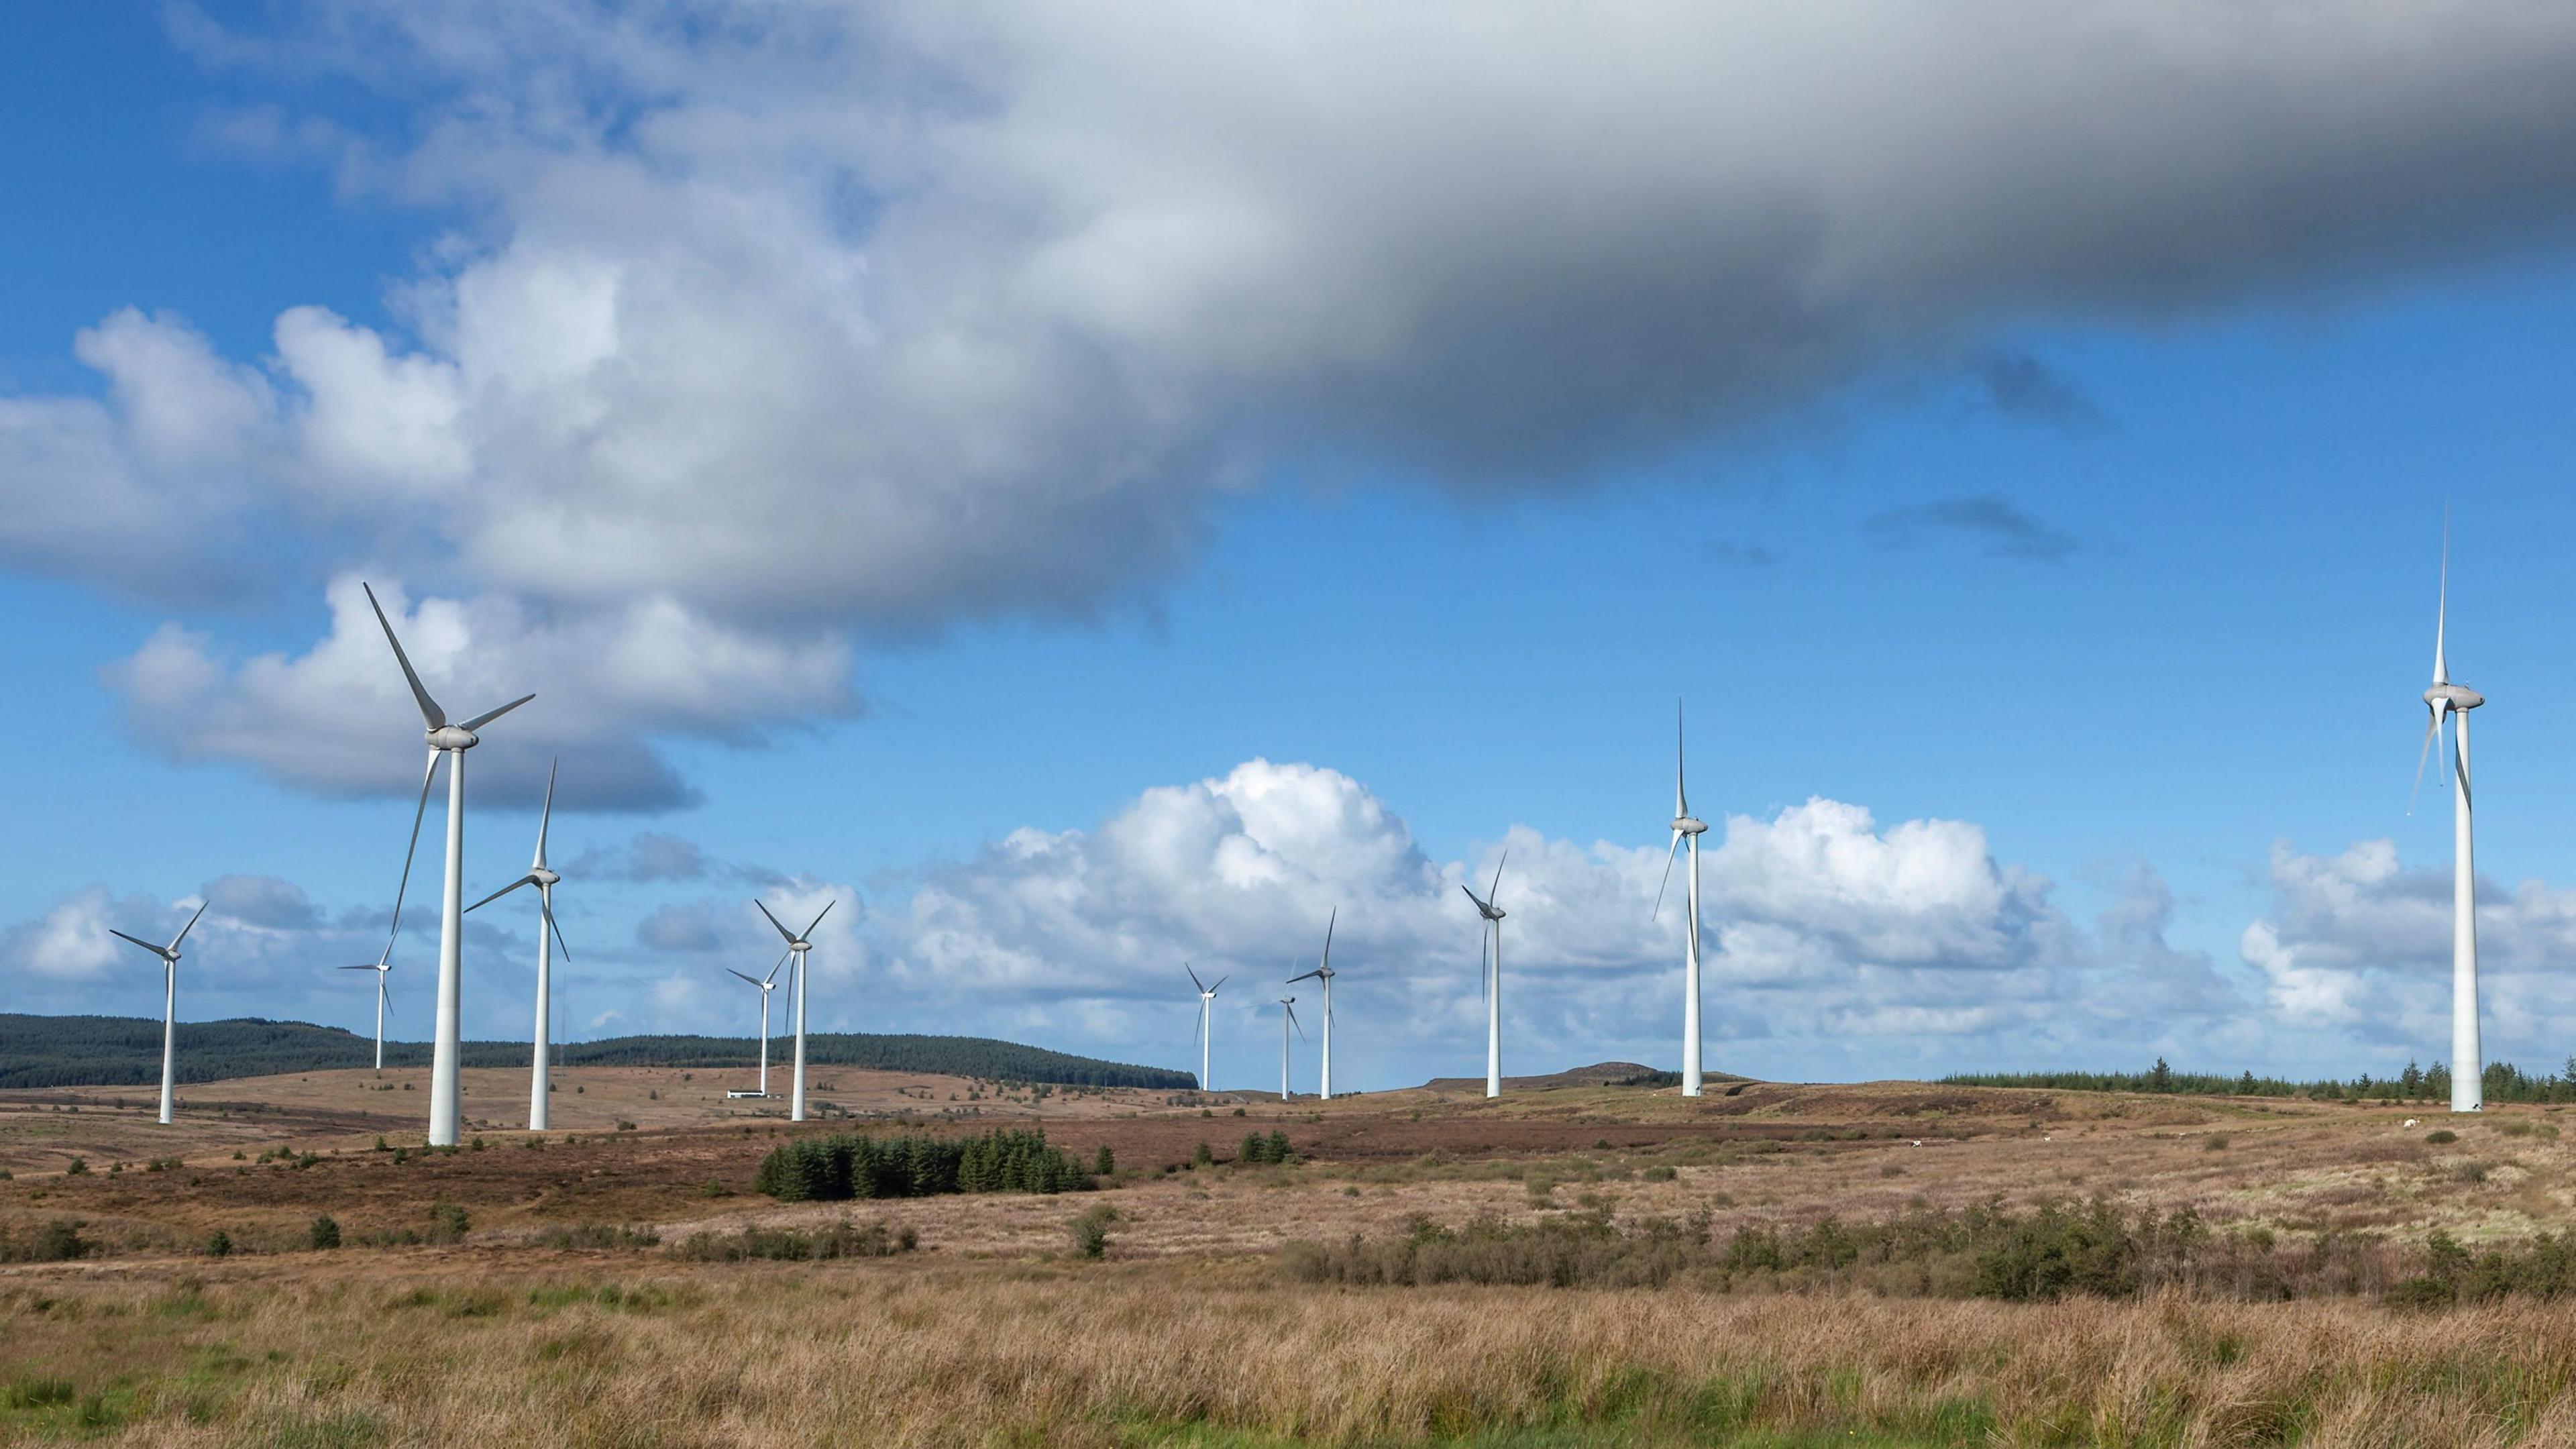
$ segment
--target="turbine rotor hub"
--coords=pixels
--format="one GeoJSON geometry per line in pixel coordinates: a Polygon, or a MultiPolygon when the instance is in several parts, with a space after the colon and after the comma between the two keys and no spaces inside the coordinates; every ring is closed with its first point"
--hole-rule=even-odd
{"type": "Polygon", "coordinates": [[[531,878],[542,887],[550,887],[560,882],[562,876],[548,869],[540,867],[531,872],[531,878]]]}
{"type": "Polygon", "coordinates": [[[1684,835],[1695,836],[1705,832],[1709,828],[1705,822],[1695,817],[1685,816],[1678,816],[1673,822],[1672,828],[1684,835]]]}
{"type": "Polygon", "coordinates": [[[2481,706],[2485,701],[2484,696],[2462,685],[2445,683],[2430,686],[2422,696],[2427,704],[2437,709],[2446,704],[2453,709],[2464,711],[2481,706]]]}
{"type": "Polygon", "coordinates": [[[479,742],[478,737],[472,732],[458,726],[450,725],[427,731],[427,740],[430,747],[443,751],[460,751],[471,748],[479,742]]]}

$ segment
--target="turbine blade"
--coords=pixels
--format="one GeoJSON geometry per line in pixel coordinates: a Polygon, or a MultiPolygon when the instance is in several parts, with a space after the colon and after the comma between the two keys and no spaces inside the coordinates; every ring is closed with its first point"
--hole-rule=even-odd
{"type": "Polygon", "coordinates": [[[1204,994],[1208,989],[1200,979],[1196,977],[1193,966],[1185,961],[1185,971],[1193,983],[1194,988],[1204,994]]]}
{"type": "Polygon", "coordinates": [[[428,762],[407,850],[389,932],[388,945],[397,937],[407,888],[408,877],[416,852],[417,840],[425,813],[426,802],[443,752],[432,748],[428,754],[428,762]]]}
{"type": "Polygon", "coordinates": [[[1655,907],[1650,914],[1650,920],[1659,919],[1660,903],[1668,890],[1670,877],[1679,845],[1684,837],[1682,831],[1677,828],[1672,831],[1671,843],[1668,848],[1667,865],[1660,884],[1655,907]]]}
{"type": "Polygon", "coordinates": [[[429,729],[434,730],[445,727],[448,721],[443,711],[426,689],[407,657],[370,587],[362,582],[362,588],[390,644],[429,729]]]}
{"type": "Polygon", "coordinates": [[[809,925],[806,931],[800,935],[800,939],[810,940],[813,930],[819,927],[819,923],[837,903],[837,899],[827,902],[826,906],[817,915],[809,925]]]}
{"type": "Polygon", "coordinates": [[[503,715],[532,700],[535,696],[531,693],[465,721],[461,727],[470,732],[478,730],[503,715]]]}
{"type": "Polygon", "coordinates": [[[200,903],[196,911],[168,947],[170,953],[176,954],[180,945],[206,910],[210,904],[210,900],[200,903]]]}
{"type": "Polygon", "coordinates": [[[1219,977],[1215,984],[1205,989],[1211,994],[1219,989],[1230,976],[1219,977]]]}
{"type": "Polygon", "coordinates": [[[1677,699],[1676,766],[1676,818],[1688,815],[1684,782],[1684,758],[1682,712],[1681,701],[1677,699]]]}
{"type": "Polygon", "coordinates": [[[1282,984],[1294,984],[1300,981],[1317,978],[1321,975],[1319,971],[1311,970],[1301,975],[1289,978],[1282,984]]]}
{"type": "Polygon", "coordinates": [[[532,868],[543,869],[547,864],[547,845],[550,822],[551,802],[559,766],[559,756],[550,763],[548,784],[541,812],[540,829],[532,868]]]}
{"type": "Polygon", "coordinates": [[[729,973],[734,975],[750,984],[757,986],[762,984],[759,979],[752,977],[733,968],[725,968],[729,973]]]}
{"type": "Polygon", "coordinates": [[[2409,795],[2406,813],[2411,816],[2413,806],[2419,794],[2429,755],[2438,734],[2442,711],[2438,705],[2430,705],[2430,717],[2419,754],[2419,761],[2414,783],[2409,795]]]}
{"type": "Polygon", "coordinates": [[[1508,859],[1508,848],[1498,860],[1497,868],[1487,894],[1487,903],[1491,904],[1498,901],[1499,878],[1508,859]]]}
{"type": "Polygon", "coordinates": [[[1295,1014],[1291,1005],[1288,1009],[1288,1017],[1290,1024],[1295,1028],[1299,1041],[1305,1041],[1302,1029],[1302,1024],[1295,1014]]]}
{"type": "Polygon", "coordinates": [[[335,969],[352,970],[362,970],[375,971],[379,968],[372,963],[364,963],[356,965],[341,966],[335,969]]]}
{"type": "Polygon", "coordinates": [[[522,877],[501,889],[494,892],[471,905],[464,908],[464,913],[469,913],[490,902],[508,894],[523,886],[536,883],[534,875],[522,877]]]}
{"type": "Polygon", "coordinates": [[[755,898],[755,905],[784,939],[792,943],[796,939],[783,925],[779,923],[774,915],[768,912],[764,904],[755,898]]]}
{"type": "Polygon", "coordinates": [[[1334,907],[1328,919],[1328,930],[1319,969],[1329,969],[1330,949],[1335,926],[1337,922],[1338,907],[1334,907]]]}
{"type": "Polygon", "coordinates": [[[166,949],[158,944],[110,928],[110,934],[133,943],[151,952],[157,957],[166,959],[166,949]]]}
{"type": "Polygon", "coordinates": [[[1477,897],[1470,887],[1462,883],[1461,889],[1477,907],[1481,918],[1485,915],[1487,907],[1485,901],[1477,897]]]}
{"type": "Polygon", "coordinates": [[[792,950],[783,953],[778,962],[774,963],[760,984],[766,991],[775,980],[779,969],[794,954],[792,950]]]}
{"type": "Polygon", "coordinates": [[[2437,601],[2437,634],[2435,658],[2433,668],[2433,684],[2448,684],[2444,647],[2447,606],[2447,560],[2450,531],[2450,512],[2446,501],[2441,562],[2440,589],[2437,601]]]}
{"type": "Polygon", "coordinates": [[[546,927],[553,932],[557,946],[565,962],[569,964],[571,958],[568,946],[565,942],[550,905],[541,890],[541,911],[546,927]]]}

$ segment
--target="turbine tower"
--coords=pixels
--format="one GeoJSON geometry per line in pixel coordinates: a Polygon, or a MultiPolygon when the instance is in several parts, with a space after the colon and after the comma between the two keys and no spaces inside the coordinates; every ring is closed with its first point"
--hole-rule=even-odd
{"type": "Polygon", "coordinates": [[[173,1121],[174,1086],[175,968],[181,957],[180,946],[206,908],[207,903],[202,903],[181,930],[166,947],[111,929],[111,933],[152,953],[162,961],[165,974],[165,1023],[163,1064],[158,1121],[165,1126],[173,1121]]]}
{"type": "Polygon", "coordinates": [[[1320,1090],[1323,1099],[1329,1101],[1332,1097],[1332,1062],[1333,1016],[1331,1001],[1331,981],[1335,974],[1329,964],[1331,939],[1337,918],[1337,906],[1328,920],[1328,930],[1321,963],[1317,969],[1289,979],[1286,985],[1309,979],[1319,979],[1322,984],[1323,1000],[1322,1055],[1320,1090]]]}
{"type": "Polygon", "coordinates": [[[551,764],[532,866],[528,874],[466,908],[470,912],[524,886],[535,885],[540,903],[529,1131],[546,1131],[549,1125],[551,1009],[551,944],[561,947],[566,963],[571,958],[551,909],[551,889],[562,878],[547,866],[547,842],[556,766],[551,764]]]}
{"type": "Polygon", "coordinates": [[[727,968],[729,973],[754,986],[760,992],[760,1055],[759,1096],[765,1100],[769,1097],[767,1090],[767,1049],[769,1038],[769,996],[775,985],[775,979],[780,966],[788,959],[784,952],[779,963],[773,965],[766,978],[754,978],[733,968],[727,968]]]}
{"type": "Polygon", "coordinates": [[[1676,779],[1676,802],[1667,864],[1653,916],[1659,917],[1661,901],[1668,886],[1676,852],[1686,839],[1689,846],[1687,889],[1688,915],[1685,937],[1685,981],[1683,1058],[1681,1094],[1689,1098],[1703,1095],[1702,1049],[1700,863],[1700,837],[1709,827],[1689,813],[1684,783],[1681,708],[1677,700],[1676,779]]]}
{"type": "MultiPolygon", "coordinates": [[[[370,588],[362,585],[423,716],[429,756],[412,835],[413,849],[441,756],[450,757],[438,982],[427,1145],[435,1147],[458,1145],[461,1098],[461,977],[463,838],[463,765],[465,752],[480,742],[476,731],[535,697],[532,693],[454,725],[422,684],[370,588]]],[[[394,923],[398,929],[403,889],[398,889],[394,923]]],[[[408,848],[402,882],[406,889],[412,854],[408,848]]]]}
{"type": "Polygon", "coordinates": [[[2481,694],[2449,680],[2445,653],[2448,528],[2446,519],[2432,684],[2422,695],[2430,713],[2415,784],[2419,790],[2424,767],[2447,714],[2453,715],[2452,747],[2446,756],[2455,796],[2454,827],[2455,847],[2453,961],[2451,1112],[2465,1113],[2482,1111],[2482,1058],[2476,952],[2475,899],[2472,841],[2472,804],[2468,712],[2486,702],[2481,694]]]}
{"type": "Polygon", "coordinates": [[[388,1001],[387,978],[389,971],[389,956],[394,942],[389,938],[379,962],[344,966],[338,969],[374,971],[378,976],[376,987],[376,1010],[375,1071],[380,1074],[382,1066],[385,1021],[388,1001]]]}
{"type": "Polygon", "coordinates": [[[1201,1092],[1209,1090],[1210,1071],[1209,1052],[1212,1036],[1212,1003],[1218,989],[1228,977],[1220,977],[1214,985],[1202,983],[1186,962],[1185,969],[1198,992],[1200,1000],[1196,1035],[1200,1058],[1198,1085],[1201,1092]]]}
{"type": "Polygon", "coordinates": [[[1289,1031],[1294,1026],[1299,1040],[1303,1040],[1302,1025],[1298,1023],[1293,1010],[1294,996],[1279,999],[1283,1008],[1282,1045],[1282,1075],[1281,1098],[1284,1102],[1293,1098],[1290,1082],[1290,1054],[1289,1031]]]}
{"type": "MultiPolygon", "coordinates": [[[[791,1120],[801,1122],[806,1117],[806,975],[811,933],[837,901],[829,901],[802,933],[791,933],[755,898],[755,905],[787,942],[786,956],[792,957],[792,1006],[795,1022],[795,1032],[791,1120]]],[[[762,1089],[766,1095],[765,1071],[767,996],[764,987],[763,1006],[764,1036],[764,1069],[762,1089]]]]}
{"type": "Polygon", "coordinates": [[[1499,1004],[1501,923],[1507,914],[1497,905],[1499,878],[1508,856],[1507,849],[1499,861],[1487,895],[1481,899],[1466,884],[1461,886],[1482,917],[1484,936],[1480,944],[1486,953],[1480,961],[1488,1018],[1488,1061],[1486,1096],[1490,1099],[1500,1096],[1500,1011],[1499,1004]]]}

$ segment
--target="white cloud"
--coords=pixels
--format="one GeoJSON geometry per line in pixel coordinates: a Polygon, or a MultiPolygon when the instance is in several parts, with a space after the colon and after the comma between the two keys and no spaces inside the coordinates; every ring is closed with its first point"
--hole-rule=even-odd
{"type": "MultiPolygon", "coordinates": [[[[554,753],[573,754],[558,797],[568,808],[664,808],[692,798],[652,745],[655,739],[690,737],[751,741],[765,728],[856,712],[847,644],[831,634],[795,638],[740,630],[709,620],[664,597],[549,619],[507,596],[425,600],[411,609],[397,581],[379,579],[378,595],[426,685],[453,717],[463,718],[533,691],[539,698],[493,725],[468,760],[478,797],[534,798],[554,753]]],[[[420,715],[357,579],[343,576],[330,586],[332,632],[301,657],[268,653],[231,665],[202,637],[167,624],[113,674],[137,729],[181,759],[239,760],[290,783],[334,793],[411,793],[419,789],[420,715]]]]}
{"type": "MultiPolygon", "coordinates": [[[[2390,840],[2371,840],[2332,856],[2308,854],[2277,841],[2270,856],[2271,909],[2242,932],[2241,955],[2266,978],[2269,1000],[2286,1019],[2303,1027],[2336,1031],[2378,1046],[2412,1048],[2430,1058],[2449,1055],[2453,872],[2446,866],[2406,868],[2390,840]]],[[[2519,1053],[2529,1060],[2555,1063],[2576,1031],[2576,995],[2562,989],[2564,963],[2576,954],[2576,892],[2529,880],[2509,888],[2483,879],[2478,884],[2477,937],[2486,1054],[2491,1060],[2519,1053]]]]}

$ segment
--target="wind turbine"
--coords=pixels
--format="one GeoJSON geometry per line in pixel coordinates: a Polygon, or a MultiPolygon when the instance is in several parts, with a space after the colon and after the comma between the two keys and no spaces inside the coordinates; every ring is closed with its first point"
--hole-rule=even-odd
{"type": "Polygon", "coordinates": [[[1334,925],[1337,921],[1337,906],[1328,920],[1328,930],[1321,963],[1317,969],[1289,979],[1286,985],[1312,978],[1321,980],[1323,995],[1322,1059],[1320,1084],[1321,1096],[1328,1101],[1333,1097],[1331,1087],[1333,1014],[1331,1003],[1331,981],[1335,974],[1329,964],[1329,954],[1334,925]]]}
{"type": "Polygon", "coordinates": [[[551,888],[562,879],[547,864],[547,841],[558,760],[550,769],[532,866],[528,874],[466,908],[469,913],[526,885],[535,885],[540,903],[529,1131],[546,1131],[549,1126],[551,1007],[551,945],[561,946],[566,963],[571,957],[551,909],[551,888]]]}
{"type": "Polygon", "coordinates": [[[773,965],[766,978],[755,978],[728,967],[728,972],[757,988],[760,994],[761,1019],[759,1096],[765,1100],[769,1095],[766,1088],[767,1070],[767,1049],[769,1038],[769,994],[774,988],[777,973],[788,957],[783,953],[780,962],[773,965]]]}
{"type": "Polygon", "coordinates": [[[1676,803],[1666,869],[1652,916],[1659,917],[1661,901],[1668,886],[1675,853],[1686,839],[1689,847],[1687,890],[1688,912],[1685,940],[1685,1014],[1681,1094],[1689,1098],[1703,1095],[1702,1053],[1700,911],[1700,836],[1709,828],[1688,810],[1684,785],[1681,703],[1677,703],[1676,775],[1676,803]]]}
{"type": "Polygon", "coordinates": [[[175,967],[181,958],[180,945],[206,909],[207,903],[202,903],[166,948],[111,928],[111,933],[160,957],[165,973],[165,1021],[163,1066],[158,1121],[166,1125],[173,1121],[174,1082],[175,967]]]}
{"type": "MultiPolygon", "coordinates": [[[[530,694],[453,725],[415,672],[369,586],[362,585],[424,718],[429,756],[412,834],[414,849],[431,785],[441,756],[451,756],[446,832],[438,984],[427,1144],[434,1147],[457,1145],[461,1099],[461,971],[463,839],[463,754],[479,742],[476,731],[535,697],[530,694]]],[[[412,853],[407,848],[402,887],[406,888],[412,853]]],[[[394,926],[398,927],[403,889],[398,889],[394,926]]]]}
{"type": "Polygon", "coordinates": [[[2448,530],[2446,517],[2432,682],[2422,696],[2430,712],[2415,784],[2419,791],[2423,770],[2447,713],[2453,715],[2452,749],[2447,756],[2455,794],[2454,828],[2455,848],[2453,958],[2453,1037],[2450,1110],[2456,1114],[2482,1111],[2482,1066],[2476,950],[2471,787],[2468,712],[2486,702],[2481,694],[2449,681],[2445,654],[2448,530]]]}
{"type": "Polygon", "coordinates": [[[376,1036],[375,1071],[380,1074],[382,1069],[384,1030],[388,999],[389,954],[394,942],[389,938],[379,962],[344,966],[337,969],[374,971],[378,976],[376,995],[376,1036]]]}
{"type": "MultiPolygon", "coordinates": [[[[837,901],[829,901],[802,933],[791,933],[755,898],[755,905],[787,942],[787,955],[792,956],[793,1008],[795,1023],[795,1040],[791,1121],[805,1121],[806,1075],[806,972],[811,933],[837,901]]],[[[763,1094],[766,1095],[765,1069],[767,1008],[767,990],[764,986],[763,1005],[763,1094]]]]}
{"type": "Polygon", "coordinates": [[[1501,858],[1486,897],[1480,898],[1462,882],[1462,889],[1475,905],[1484,923],[1484,939],[1480,944],[1487,948],[1486,960],[1480,960],[1480,968],[1486,971],[1483,982],[1488,1013],[1488,1063],[1486,1095],[1489,1099],[1500,1096],[1500,1013],[1499,1004],[1501,923],[1507,914],[1497,906],[1499,878],[1508,856],[1507,849],[1501,858]]]}
{"type": "Polygon", "coordinates": [[[1209,1054],[1212,1037],[1212,1003],[1218,989],[1228,977],[1220,977],[1214,985],[1202,983],[1195,975],[1194,970],[1185,963],[1185,968],[1199,994],[1200,1002],[1196,1036],[1201,1060],[1198,1081],[1200,1092],[1208,1091],[1210,1077],[1209,1054]]]}
{"type": "Polygon", "coordinates": [[[1290,1060],[1289,1029],[1294,1026],[1299,1040],[1303,1040],[1302,1025],[1298,1023],[1293,1010],[1294,996],[1288,996],[1279,1000],[1283,1008],[1282,1045],[1282,1078],[1281,1097],[1283,1101],[1291,1100],[1293,1096],[1290,1084],[1290,1060]]]}

